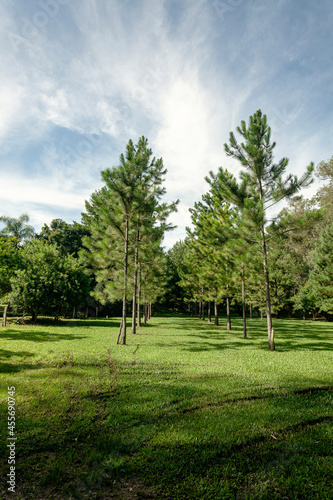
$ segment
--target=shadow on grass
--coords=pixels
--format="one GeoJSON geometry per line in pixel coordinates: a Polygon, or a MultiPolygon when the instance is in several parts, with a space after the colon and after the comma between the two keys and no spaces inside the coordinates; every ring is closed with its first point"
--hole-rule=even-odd
{"type": "Polygon", "coordinates": [[[23,359],[35,357],[35,354],[25,351],[11,351],[0,349],[0,373],[13,373],[23,371],[21,370],[40,368],[42,365],[23,363],[19,364],[15,364],[3,362],[9,360],[13,357],[18,357],[23,359]]]}
{"type": "Polygon", "coordinates": [[[43,326],[64,328],[73,327],[77,328],[106,327],[115,327],[119,326],[120,322],[120,318],[112,318],[108,319],[104,318],[74,319],[64,318],[57,320],[50,318],[38,318],[35,324],[28,320],[25,325],[26,326],[34,327],[35,326],[39,327],[43,326]]]}
{"type": "Polygon", "coordinates": [[[39,414],[21,413],[20,480],[22,485],[43,492],[39,481],[42,476],[45,485],[50,484],[60,494],[65,485],[71,491],[78,491],[74,498],[91,499],[104,488],[111,487],[119,477],[130,482],[133,477],[157,486],[157,498],[183,499],[238,498],[329,498],[328,476],[329,472],[329,447],[325,438],[325,430],[332,420],[325,409],[328,388],[317,388],[311,393],[312,405],[316,405],[316,412],[309,410],[309,389],[283,394],[257,392],[257,396],[221,401],[216,400],[217,394],[209,394],[186,377],[174,386],[168,384],[169,377],[179,374],[177,364],[170,366],[154,363],[135,365],[121,362],[119,376],[125,373],[130,377],[124,386],[119,386],[113,393],[99,392],[89,395],[80,393],[73,378],[69,402],[55,404],[52,394],[38,393],[39,414]],[[138,384],[138,380],[149,375],[154,375],[143,384],[138,384]],[[38,461],[39,467],[35,469],[31,466],[38,461]],[[228,426],[228,432],[222,432],[223,426],[228,426]],[[282,419],[274,418],[277,411],[282,419]],[[48,425],[41,425],[41,417],[48,425]],[[59,416],[50,420],[50,414],[59,416]],[[299,414],[295,419],[295,406],[299,414]],[[52,449],[52,464],[49,458],[52,449]],[[277,496],[276,488],[281,488],[277,496]]]}
{"type": "Polygon", "coordinates": [[[83,339],[88,337],[84,336],[81,336],[69,334],[59,334],[42,331],[35,331],[24,329],[15,329],[11,328],[3,333],[0,333],[0,340],[8,340],[12,341],[16,340],[20,341],[24,340],[36,342],[55,342],[63,340],[78,340],[83,339]]]}
{"type": "MultiPolygon", "coordinates": [[[[220,326],[213,325],[197,318],[185,317],[183,322],[180,325],[178,317],[174,325],[169,323],[161,323],[158,325],[166,325],[166,328],[183,331],[192,334],[188,344],[179,344],[185,349],[189,351],[196,352],[214,350],[238,349],[247,346],[256,346],[260,349],[268,350],[267,339],[267,328],[266,323],[256,319],[247,319],[247,332],[248,338],[243,339],[243,332],[242,319],[238,317],[232,318],[232,331],[226,331],[226,318],[220,318],[220,326]],[[192,341],[192,338],[200,339],[198,342],[192,341]]],[[[276,350],[282,352],[292,351],[297,349],[317,351],[328,350],[333,350],[333,324],[322,322],[318,322],[283,319],[274,321],[275,337],[276,350]]]]}

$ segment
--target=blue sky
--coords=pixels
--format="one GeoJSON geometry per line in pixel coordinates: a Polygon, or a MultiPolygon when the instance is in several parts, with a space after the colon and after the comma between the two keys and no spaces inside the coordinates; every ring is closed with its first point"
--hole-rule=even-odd
{"type": "MultiPolygon", "coordinates": [[[[221,165],[237,173],[240,167],[225,155],[223,146],[232,130],[259,108],[267,115],[276,145],[276,160],[286,155],[290,160],[288,172],[301,175],[311,160],[317,163],[332,157],[333,115],[333,4],[330,0],[121,0],[4,0],[0,4],[1,69],[0,100],[0,133],[1,213],[14,217],[27,212],[37,231],[54,218],[62,218],[68,222],[80,221],[85,201],[101,184],[100,170],[116,165],[129,139],[136,141],[142,135],[146,136],[156,157],[162,157],[168,171],[166,182],[168,200],[181,199],[179,210],[170,220],[179,227],[165,238],[167,247],[185,236],[185,226],[190,224],[189,209],[209,189],[203,177],[221,165]]],[[[309,198],[316,189],[316,184],[302,194],[309,198]]]]}

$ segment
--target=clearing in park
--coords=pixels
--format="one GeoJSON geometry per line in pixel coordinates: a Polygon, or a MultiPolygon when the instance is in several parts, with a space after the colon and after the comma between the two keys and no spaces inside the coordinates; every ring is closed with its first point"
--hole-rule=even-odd
{"type": "MultiPolygon", "coordinates": [[[[15,387],[16,413],[16,498],[92,499],[124,498],[185,499],[330,499],[332,492],[332,449],[333,327],[331,323],[293,320],[276,320],[276,351],[268,351],[264,322],[254,319],[248,321],[248,338],[243,340],[241,319],[233,317],[233,331],[226,331],[226,318],[221,318],[219,327],[185,315],[165,315],[155,317],[135,335],[129,335],[127,346],[115,346],[120,319],[73,320],[54,323],[44,320],[38,325],[12,325],[1,331],[1,436],[7,436],[7,386],[15,387]]],[[[10,467],[7,463],[3,469],[1,498],[8,494],[4,479],[10,467]]],[[[2,456],[6,456],[6,439],[1,439],[2,456]]]]}

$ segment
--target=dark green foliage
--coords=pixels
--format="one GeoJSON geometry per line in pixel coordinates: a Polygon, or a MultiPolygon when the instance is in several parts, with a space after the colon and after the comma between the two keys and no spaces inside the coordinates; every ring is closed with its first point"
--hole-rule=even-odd
{"type": "Polygon", "coordinates": [[[21,269],[17,271],[11,281],[12,287],[12,292],[10,296],[10,302],[15,309],[19,309],[31,314],[34,321],[41,314],[51,314],[55,317],[67,313],[84,299],[89,292],[90,280],[78,262],[74,257],[61,255],[57,246],[38,240],[33,240],[25,245],[20,251],[21,269]]]}
{"type": "Polygon", "coordinates": [[[163,299],[163,304],[172,309],[179,311],[183,311],[185,307],[184,301],[185,297],[185,293],[183,289],[180,285],[183,263],[185,248],[185,242],[179,241],[166,253],[165,274],[167,282],[166,287],[166,292],[163,299]]]}
{"type": "Polygon", "coordinates": [[[333,223],[324,228],[319,241],[315,249],[312,260],[313,262],[313,269],[310,274],[310,279],[309,281],[316,298],[316,304],[320,311],[333,314],[333,223]]]}
{"type": "Polygon", "coordinates": [[[76,259],[82,246],[82,240],[83,236],[87,236],[89,232],[85,226],[74,221],[71,225],[60,219],[55,219],[51,221],[50,225],[44,224],[38,237],[50,243],[56,244],[63,255],[73,255],[76,259]]]}
{"type": "Polygon", "coordinates": [[[10,292],[11,290],[11,279],[16,271],[19,267],[20,263],[19,252],[17,246],[17,239],[14,237],[0,237],[0,297],[10,292]]]}

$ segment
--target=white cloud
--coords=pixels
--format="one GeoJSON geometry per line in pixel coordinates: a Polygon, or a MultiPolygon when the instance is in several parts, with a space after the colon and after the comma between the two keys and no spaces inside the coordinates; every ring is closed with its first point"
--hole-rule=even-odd
{"type": "MultiPolygon", "coordinates": [[[[43,183],[38,183],[34,181],[25,180],[23,184],[20,179],[9,178],[9,179],[3,176],[2,179],[3,184],[6,188],[2,191],[2,198],[5,202],[16,203],[18,199],[20,204],[42,204],[46,206],[51,205],[55,207],[59,207],[69,209],[79,209],[82,207],[83,193],[79,194],[65,192],[59,189],[56,189],[51,186],[47,186],[43,183]]],[[[88,197],[89,192],[85,193],[88,197]]]]}
{"type": "MultiPolygon", "coordinates": [[[[41,9],[39,1],[25,2],[18,0],[17,3],[4,2],[0,7],[0,41],[4,49],[0,57],[0,102],[1,174],[7,185],[3,206],[12,216],[24,206],[36,212],[36,218],[43,216],[34,202],[45,208],[45,216],[60,210],[81,210],[83,199],[100,186],[99,172],[117,161],[129,138],[135,141],[141,135],[147,135],[155,156],[162,156],[168,171],[166,185],[169,199],[181,198],[179,213],[171,218],[180,228],[167,238],[184,237],[184,226],[190,223],[188,209],[208,188],[203,177],[220,165],[237,173],[239,166],[224,154],[223,144],[228,140],[229,132],[260,107],[268,115],[278,147],[277,157],[290,156],[292,173],[301,173],[310,160],[330,158],[331,112],[328,105],[324,123],[329,125],[323,133],[315,114],[321,92],[325,97],[325,82],[330,81],[331,65],[326,64],[319,73],[310,70],[318,57],[309,58],[308,54],[317,26],[324,39],[328,39],[324,10],[315,10],[316,21],[311,22],[311,8],[294,7],[287,1],[276,2],[273,8],[259,2],[221,2],[229,7],[221,17],[211,1],[202,0],[178,2],[143,0],[132,2],[109,0],[72,0],[60,5],[56,15],[49,17],[47,24],[30,36],[24,35],[23,16],[33,22],[35,13],[41,9]],[[98,134],[104,141],[95,147],[88,144],[92,134],[98,134]],[[60,144],[62,134],[52,133],[59,128],[73,142],[60,144]],[[319,95],[312,102],[311,85],[319,95]],[[289,17],[300,9],[299,16],[289,17]]],[[[315,55],[321,54],[317,45],[315,55]]]]}

